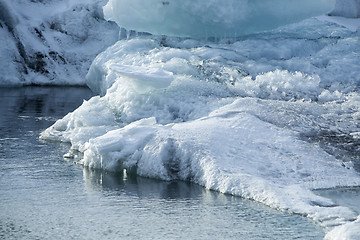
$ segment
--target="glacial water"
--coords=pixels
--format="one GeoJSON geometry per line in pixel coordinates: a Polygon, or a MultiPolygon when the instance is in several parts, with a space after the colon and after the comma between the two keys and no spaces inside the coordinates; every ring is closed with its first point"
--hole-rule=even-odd
{"type": "Polygon", "coordinates": [[[275,210],[256,202],[208,190],[195,184],[178,181],[161,181],[120,173],[109,173],[104,171],[87,169],[61,157],[68,151],[69,145],[39,141],[40,132],[74,109],[91,96],[91,92],[87,88],[65,87],[0,88],[0,239],[322,239],[324,235],[323,229],[307,218],[275,210]]]}

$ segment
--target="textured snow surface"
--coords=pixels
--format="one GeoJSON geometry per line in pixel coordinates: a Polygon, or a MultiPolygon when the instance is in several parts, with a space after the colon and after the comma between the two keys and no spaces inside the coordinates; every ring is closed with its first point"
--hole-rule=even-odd
{"type": "Polygon", "coordinates": [[[327,20],[312,18],[271,31],[234,39],[224,39],[217,43],[162,36],[145,36],[119,41],[96,57],[87,75],[87,83],[92,90],[99,94],[43,132],[40,138],[68,142],[73,145],[69,155],[76,151],[83,152],[83,158],[76,161],[86,166],[114,171],[126,170],[130,173],[166,180],[189,180],[211,189],[259,201],[274,208],[303,215],[315,220],[327,230],[326,239],[336,239],[341,235],[354,240],[358,235],[358,213],[346,207],[338,206],[328,199],[314,194],[311,189],[360,186],[359,166],[360,74],[360,38],[359,31],[347,28],[327,20]]]}
{"type": "Polygon", "coordinates": [[[102,6],[105,2],[96,0],[66,1],[35,1],[13,0],[0,0],[0,86],[39,84],[72,85],[84,85],[84,78],[91,63],[97,54],[117,41],[119,28],[115,23],[111,23],[104,20],[102,6]]]}

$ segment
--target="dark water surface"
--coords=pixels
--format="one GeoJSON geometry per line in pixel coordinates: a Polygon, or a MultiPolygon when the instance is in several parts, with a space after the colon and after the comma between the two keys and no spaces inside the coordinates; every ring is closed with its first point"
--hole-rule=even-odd
{"type": "Polygon", "coordinates": [[[0,89],[0,239],[322,239],[324,235],[323,230],[308,219],[299,216],[282,213],[255,202],[210,191],[193,184],[181,182],[165,182],[121,174],[117,174],[84,168],[62,158],[63,154],[68,151],[69,146],[65,144],[42,142],[38,139],[40,132],[81,104],[83,100],[91,97],[91,93],[87,88],[63,87],[25,87],[12,89],[0,89]]]}

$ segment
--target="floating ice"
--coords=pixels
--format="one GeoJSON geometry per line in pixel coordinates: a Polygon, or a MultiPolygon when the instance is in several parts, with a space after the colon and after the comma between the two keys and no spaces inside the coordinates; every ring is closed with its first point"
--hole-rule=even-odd
{"type": "Polygon", "coordinates": [[[195,38],[229,38],[270,29],[283,25],[295,22],[309,17],[323,14],[328,12],[333,9],[335,0],[304,0],[300,1],[294,0],[277,0],[273,1],[259,0],[254,0],[250,1],[244,0],[185,0],[181,1],[171,0],[110,0],[104,8],[105,18],[116,21],[119,26],[140,31],[149,32],[155,34],[163,34],[173,36],[189,36],[195,38]]]}
{"type": "Polygon", "coordinates": [[[360,186],[359,168],[360,75],[360,36],[357,28],[345,28],[335,22],[334,17],[312,18],[274,30],[235,38],[225,36],[228,32],[240,34],[251,33],[275,27],[306,16],[309,6],[315,10],[312,15],[327,11],[331,1],[271,1],[229,1],[219,5],[219,1],[116,1],[110,0],[104,11],[108,18],[115,18],[114,13],[118,15],[117,21],[128,21],[134,25],[122,25],[140,31],[193,36],[193,39],[143,35],[126,40],[119,41],[98,55],[91,65],[86,78],[87,85],[99,95],[91,99],[43,132],[40,138],[70,142],[73,151],[77,150],[83,153],[83,158],[79,162],[86,166],[114,171],[126,169],[127,173],[168,180],[189,180],[211,189],[256,200],[275,208],[307,216],[322,225],[327,232],[327,238],[332,239],[346,235],[348,239],[355,239],[358,234],[358,213],[350,208],[335,205],[331,200],[315,195],[311,190],[321,188],[360,186]],[[213,35],[224,37],[217,42],[199,40],[213,35]],[[243,27],[250,20],[254,28],[238,31],[237,27],[243,27]],[[287,12],[278,8],[279,4],[289,7],[287,12]],[[158,20],[163,24],[152,24],[158,20]],[[264,16],[259,21],[257,15],[264,16]],[[264,25],[263,20],[271,25],[264,25]],[[280,17],[270,21],[275,16],[280,17]]]}
{"type": "Polygon", "coordinates": [[[110,70],[114,71],[118,76],[130,79],[131,82],[136,90],[142,93],[152,89],[164,88],[168,87],[171,83],[173,79],[173,73],[159,68],[153,68],[147,69],[143,67],[136,67],[134,66],[114,64],[110,66],[110,70]]]}
{"type": "Polygon", "coordinates": [[[195,182],[208,188],[260,201],[272,207],[307,216],[317,221],[329,232],[327,237],[334,239],[337,235],[346,230],[350,240],[356,233],[358,214],[348,208],[335,205],[331,200],[314,195],[312,189],[360,185],[360,176],[353,168],[360,169],[358,156],[360,108],[359,34],[338,25],[316,19],[307,20],[269,32],[250,36],[231,42],[212,43],[195,40],[151,36],[135,38],[118,42],[97,56],[90,68],[86,82],[99,96],[93,98],[43,132],[42,138],[71,142],[72,148],[83,152],[84,157],[80,162],[87,166],[115,171],[125,168],[128,172],[165,180],[181,179],[195,182]]]}

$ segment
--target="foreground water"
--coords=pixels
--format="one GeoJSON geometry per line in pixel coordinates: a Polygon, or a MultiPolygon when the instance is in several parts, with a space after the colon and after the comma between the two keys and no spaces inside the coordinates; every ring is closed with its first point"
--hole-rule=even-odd
{"type": "Polygon", "coordinates": [[[255,202],[218,193],[190,183],[175,181],[166,182],[133,176],[90,170],[64,160],[61,156],[67,152],[69,146],[56,143],[42,142],[38,140],[39,133],[82,103],[83,99],[88,99],[92,95],[87,88],[60,88],[28,87],[15,89],[0,89],[0,239],[7,239],[176,239],[323,239],[324,233],[321,228],[308,219],[297,215],[292,215],[277,211],[255,202]]]}

